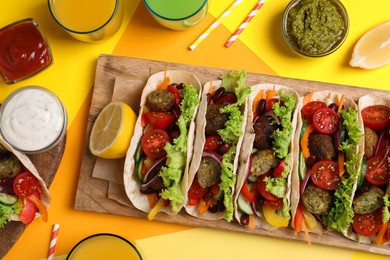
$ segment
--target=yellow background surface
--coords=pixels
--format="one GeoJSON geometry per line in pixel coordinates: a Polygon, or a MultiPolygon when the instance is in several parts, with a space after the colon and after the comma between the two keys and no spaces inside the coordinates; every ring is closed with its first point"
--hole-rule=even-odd
{"type": "Polygon", "coordinates": [[[56,255],[66,255],[78,241],[92,234],[105,232],[118,234],[137,244],[147,259],[241,259],[245,257],[273,259],[368,259],[387,259],[383,256],[317,245],[310,246],[302,243],[245,234],[240,234],[204,228],[191,228],[179,225],[158,223],[140,219],[78,211],[74,210],[73,206],[81,162],[81,156],[97,58],[102,53],[236,70],[243,69],[252,72],[377,89],[390,90],[390,66],[370,71],[349,67],[348,63],[352,54],[353,47],[360,36],[373,27],[389,20],[390,1],[386,0],[374,0],[369,2],[361,0],[342,1],[348,11],[351,25],[348,38],[339,50],[326,57],[313,59],[300,57],[290,51],[283,41],[280,30],[280,24],[283,10],[289,0],[268,0],[230,49],[223,46],[225,42],[258,0],[246,0],[192,52],[187,47],[234,1],[230,0],[211,0],[208,14],[200,24],[190,30],[177,32],[162,27],[152,19],[141,1],[124,0],[125,13],[121,29],[115,36],[101,43],[92,44],[76,41],[63,31],[51,17],[45,0],[1,0],[0,5],[0,28],[21,18],[34,17],[47,35],[54,57],[54,64],[44,72],[30,79],[14,85],[6,85],[0,81],[0,103],[12,90],[25,85],[42,85],[54,91],[61,99],[67,108],[69,119],[66,149],[60,167],[50,188],[52,203],[49,209],[49,221],[45,224],[39,218],[30,225],[4,259],[40,259],[46,257],[53,223],[60,224],[56,255]]]}

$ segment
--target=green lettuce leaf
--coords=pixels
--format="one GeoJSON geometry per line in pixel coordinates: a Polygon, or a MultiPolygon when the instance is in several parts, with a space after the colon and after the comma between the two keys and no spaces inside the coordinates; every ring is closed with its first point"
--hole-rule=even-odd
{"type": "Polygon", "coordinates": [[[181,114],[178,119],[177,124],[180,130],[180,135],[173,140],[173,144],[167,143],[164,148],[167,153],[167,159],[166,166],[163,167],[159,173],[163,180],[165,186],[160,195],[162,198],[170,201],[171,208],[174,212],[178,212],[184,200],[184,196],[181,187],[181,182],[186,163],[188,132],[189,125],[195,112],[195,108],[199,104],[198,91],[194,86],[188,84],[184,84],[184,92],[183,99],[180,105],[181,110],[181,114]]]}
{"type": "Polygon", "coordinates": [[[3,228],[11,219],[11,215],[14,214],[19,214],[22,208],[22,203],[20,202],[17,203],[11,206],[7,206],[0,203],[0,228],[3,228]]]}
{"type": "Polygon", "coordinates": [[[386,194],[383,198],[384,202],[383,210],[382,211],[382,219],[384,223],[389,221],[390,219],[390,194],[386,194]]]}

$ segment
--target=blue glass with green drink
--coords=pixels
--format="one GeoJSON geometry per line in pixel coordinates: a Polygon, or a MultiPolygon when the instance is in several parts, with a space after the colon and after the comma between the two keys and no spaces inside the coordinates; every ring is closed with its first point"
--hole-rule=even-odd
{"type": "Polygon", "coordinates": [[[183,30],[188,29],[199,23],[205,16],[207,12],[208,6],[208,0],[143,0],[145,5],[152,15],[157,22],[166,27],[175,30],[183,30]]]}

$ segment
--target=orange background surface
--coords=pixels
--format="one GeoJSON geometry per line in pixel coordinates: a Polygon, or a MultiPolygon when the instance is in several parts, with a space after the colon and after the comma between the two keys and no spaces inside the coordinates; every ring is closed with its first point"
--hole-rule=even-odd
{"type": "Polygon", "coordinates": [[[203,228],[193,228],[113,215],[101,214],[74,210],[73,206],[81,162],[81,157],[97,59],[101,53],[237,70],[244,69],[250,72],[327,82],[363,87],[390,90],[390,66],[370,71],[349,67],[348,63],[355,43],[362,34],[376,25],[385,22],[389,19],[390,2],[386,0],[374,0],[369,3],[362,0],[342,1],[349,13],[351,25],[347,40],[339,50],[326,57],[314,59],[300,57],[290,51],[283,41],[280,30],[280,23],[283,10],[289,1],[285,0],[272,1],[268,0],[237,41],[229,49],[222,46],[257,1],[253,0],[245,1],[192,52],[187,47],[234,1],[218,0],[211,0],[209,11],[205,19],[198,26],[186,31],[173,31],[162,27],[153,20],[140,0],[124,0],[124,20],[119,32],[111,38],[103,42],[92,44],[76,41],[63,31],[51,17],[45,0],[1,0],[0,5],[0,28],[19,19],[34,17],[44,30],[51,46],[54,58],[54,64],[44,72],[23,82],[13,85],[6,85],[0,81],[0,102],[16,88],[26,85],[42,85],[54,91],[62,100],[67,108],[69,119],[66,149],[60,166],[50,189],[52,201],[49,211],[49,221],[44,224],[40,218],[30,224],[18,241],[4,259],[41,259],[46,257],[48,249],[52,227],[56,223],[60,224],[60,228],[56,251],[57,258],[63,258],[79,240],[92,234],[104,232],[117,234],[137,244],[146,259],[233,259],[256,256],[271,259],[330,259],[334,257],[338,259],[383,259],[388,258],[383,256],[318,245],[309,246],[303,243],[203,228]]]}

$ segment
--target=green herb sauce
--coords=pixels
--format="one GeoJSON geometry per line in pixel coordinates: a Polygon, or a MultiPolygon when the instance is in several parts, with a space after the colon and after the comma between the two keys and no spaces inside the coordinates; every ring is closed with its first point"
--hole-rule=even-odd
{"type": "Polygon", "coordinates": [[[336,43],[341,40],[342,36],[345,32],[346,29],[341,15],[336,6],[334,6],[330,0],[302,0],[289,11],[287,22],[287,29],[289,36],[297,48],[308,54],[320,54],[327,51],[336,43]]]}

